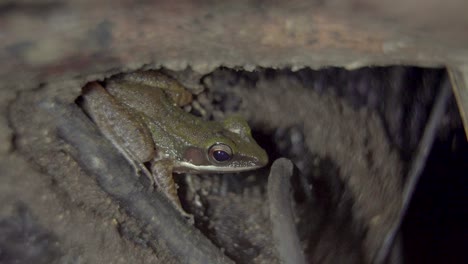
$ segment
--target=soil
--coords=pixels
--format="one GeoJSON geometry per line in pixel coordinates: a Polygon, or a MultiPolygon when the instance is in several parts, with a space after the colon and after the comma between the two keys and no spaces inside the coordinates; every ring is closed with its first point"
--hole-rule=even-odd
{"type": "MultiPolygon", "coordinates": [[[[247,119],[258,142],[267,150],[271,162],[280,157],[290,158],[298,168],[293,180],[294,208],[298,232],[308,259],[321,263],[371,263],[390,226],[398,216],[401,186],[422,134],[440,83],[446,76],[445,70],[387,65],[418,65],[422,67],[446,67],[463,72],[468,52],[466,1],[425,1],[423,13],[419,1],[330,1],[208,1],[114,1],[111,9],[107,3],[92,1],[6,1],[0,3],[0,62],[0,100],[0,263],[178,263],[180,258],[164,244],[153,242],[159,234],[148,231],[148,224],[129,213],[129,209],[98,183],[98,176],[85,170],[86,165],[76,158],[77,147],[57,135],[57,117],[43,109],[51,99],[73,107],[85,83],[110,77],[114,74],[142,69],[160,69],[175,77],[195,94],[196,101],[185,110],[206,119],[219,120],[232,113],[239,113],[247,119]],[[363,67],[384,65],[388,67],[363,67]]],[[[188,235],[201,232],[229,258],[239,263],[271,263],[277,261],[271,234],[266,191],[270,165],[260,170],[239,174],[215,175],[180,175],[177,179],[183,208],[195,216],[188,235]]],[[[437,142],[425,173],[431,176],[410,210],[403,231],[411,235],[404,247],[411,253],[410,263],[449,262],[447,255],[458,264],[465,254],[467,213],[465,184],[467,143],[456,104],[453,100],[439,127],[437,142]],[[453,254],[452,237],[457,238],[458,254],[453,254]],[[430,232],[440,235],[425,239],[430,232]]]]}
{"type": "MultiPolygon", "coordinates": [[[[371,262],[390,226],[398,217],[404,164],[397,146],[392,141],[378,110],[364,105],[354,106],[345,98],[333,92],[333,88],[320,87],[305,74],[283,70],[260,69],[252,72],[221,68],[199,79],[190,74],[181,81],[188,86],[205,88],[197,97],[197,106],[191,109],[193,113],[208,119],[220,119],[232,113],[240,113],[247,119],[259,144],[267,150],[271,161],[286,156],[296,164],[299,172],[295,176],[294,201],[297,226],[306,254],[312,262],[329,263],[356,263],[371,262]]],[[[9,97],[7,124],[2,123],[3,135],[11,140],[3,153],[8,155],[1,159],[0,198],[0,231],[5,230],[18,240],[0,240],[0,263],[29,263],[33,260],[37,263],[177,263],[176,259],[169,251],[151,245],[139,220],[129,216],[119,203],[100,188],[93,176],[85,173],[73,156],[73,148],[57,136],[50,116],[42,110],[41,103],[48,97],[73,104],[80,93],[80,89],[89,78],[45,84],[9,97]]],[[[272,243],[266,189],[269,167],[260,170],[238,174],[216,175],[181,175],[176,179],[180,186],[179,193],[185,210],[194,215],[195,226],[229,257],[239,263],[274,263],[278,261],[272,243]]]]}

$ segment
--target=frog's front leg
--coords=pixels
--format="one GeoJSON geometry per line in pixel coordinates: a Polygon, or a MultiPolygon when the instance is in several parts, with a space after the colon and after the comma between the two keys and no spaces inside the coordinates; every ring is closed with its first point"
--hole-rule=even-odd
{"type": "Polygon", "coordinates": [[[172,173],[174,164],[172,160],[166,159],[158,160],[153,161],[151,165],[151,169],[154,181],[157,187],[161,189],[162,192],[166,194],[169,199],[180,208],[181,208],[180,200],[177,193],[177,187],[174,181],[172,173]]]}

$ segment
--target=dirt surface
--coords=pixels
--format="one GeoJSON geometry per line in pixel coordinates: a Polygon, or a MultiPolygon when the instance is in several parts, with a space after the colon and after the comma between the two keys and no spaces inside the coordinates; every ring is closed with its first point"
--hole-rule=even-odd
{"type": "MultiPolygon", "coordinates": [[[[255,137],[268,152],[271,161],[286,156],[296,164],[299,172],[293,177],[295,218],[305,253],[315,263],[363,263],[372,261],[385,233],[398,214],[402,180],[421,135],[444,71],[399,67],[377,69],[360,67],[380,65],[404,65],[466,67],[468,59],[467,1],[370,1],[366,0],[338,1],[197,1],[112,1],[112,9],[106,1],[94,1],[6,0],[0,6],[0,97],[0,263],[176,263],[178,258],[172,254],[168,245],[158,244],[142,219],[129,215],[127,206],[105,191],[96,181],[96,175],[85,171],[76,154],[78,149],[57,136],[54,115],[44,110],[44,102],[52,99],[73,105],[85,82],[103,79],[122,72],[162,67],[196,94],[196,102],[185,109],[203,118],[219,120],[232,113],[240,113],[248,119],[255,137]],[[359,70],[349,71],[327,66],[337,66],[359,70]]],[[[238,175],[182,175],[177,179],[184,208],[195,216],[194,231],[199,230],[228,257],[239,263],[273,263],[277,260],[271,235],[266,190],[269,166],[261,170],[238,175]]],[[[450,130],[455,127],[462,131],[454,101],[450,111],[441,122],[439,140],[449,154],[455,156],[461,137],[452,137],[450,130]]],[[[419,237],[417,216],[409,229],[414,231],[417,244],[419,237]]],[[[440,174],[444,176],[445,164],[440,164],[440,174]]]]}
{"type": "MultiPolygon", "coordinates": [[[[119,205],[114,203],[96,184],[94,180],[80,169],[78,165],[67,153],[70,149],[59,140],[45,113],[39,111],[38,105],[40,101],[50,89],[44,87],[32,92],[22,93],[15,102],[10,105],[10,115],[11,124],[15,131],[13,152],[2,168],[11,170],[4,173],[2,179],[2,215],[6,217],[12,213],[19,202],[25,205],[33,218],[35,227],[40,230],[45,229],[55,237],[57,242],[47,246],[56,248],[56,254],[55,263],[127,263],[135,261],[141,263],[153,262],[170,263],[171,259],[163,255],[156,254],[143,245],[138,245],[133,241],[122,239],[119,233],[120,224],[125,223],[130,226],[134,225],[134,220],[128,218],[119,211],[119,205]]],[[[31,243],[30,251],[34,251],[40,246],[35,243],[31,243]]],[[[61,91],[66,91],[67,85],[60,84],[61,91]]],[[[31,263],[30,259],[19,263],[31,263]]],[[[77,85],[76,81],[71,83],[72,86],[77,85]]],[[[6,263],[13,260],[5,259],[6,263]]]]}
{"type": "MultiPolygon", "coordinates": [[[[311,260],[336,264],[345,259],[354,263],[371,262],[389,226],[398,216],[402,166],[397,151],[391,147],[380,119],[376,113],[364,107],[355,108],[339,97],[326,93],[319,94],[310,83],[298,81],[298,75],[285,70],[280,72],[265,70],[253,73],[222,69],[202,78],[201,83],[207,88],[197,97],[205,118],[219,119],[230,113],[239,112],[245,116],[253,128],[255,137],[269,153],[271,160],[283,155],[290,158],[301,168],[302,186],[296,187],[295,206],[299,231],[306,253],[311,260]]],[[[53,260],[57,263],[170,263],[176,261],[167,250],[155,247],[147,239],[143,227],[97,185],[93,177],[84,173],[71,154],[74,150],[57,137],[49,115],[41,109],[43,99],[55,97],[62,101],[72,103],[79,96],[80,88],[89,78],[47,84],[18,94],[7,103],[8,115],[2,129],[9,132],[6,137],[11,145],[5,148],[9,158],[2,159],[1,196],[0,216],[3,220],[22,218],[25,226],[16,232],[29,234],[24,239],[32,241],[30,250],[39,252],[45,264],[53,260]]],[[[195,227],[199,229],[232,259],[240,263],[276,263],[275,252],[272,245],[266,191],[268,168],[239,175],[181,176],[178,180],[184,208],[195,215],[195,227]]],[[[187,83],[193,83],[193,73],[181,77],[187,83]]],[[[24,241],[10,245],[17,250],[24,241]]]]}

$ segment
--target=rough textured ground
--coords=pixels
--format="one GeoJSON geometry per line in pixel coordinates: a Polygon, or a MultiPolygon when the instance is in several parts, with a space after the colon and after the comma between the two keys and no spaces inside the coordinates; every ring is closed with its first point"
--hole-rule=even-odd
{"type": "MultiPolygon", "coordinates": [[[[106,2],[84,1],[3,1],[0,5],[0,150],[0,230],[8,240],[0,240],[0,263],[15,260],[21,263],[120,263],[174,262],[173,258],[163,250],[155,250],[146,238],[138,222],[131,218],[87,176],[69,154],[72,150],[51,129],[50,117],[37,108],[43,98],[56,97],[65,102],[74,102],[85,82],[136,69],[165,67],[177,71],[192,67],[178,77],[198,95],[202,83],[209,89],[199,95],[191,112],[209,118],[220,119],[227,113],[239,111],[249,119],[257,138],[273,158],[287,156],[295,162],[301,172],[296,180],[295,201],[298,224],[306,252],[313,260],[340,263],[344,260],[359,263],[371,259],[396,211],[403,163],[409,161],[422,131],[441,73],[414,78],[413,70],[397,67],[390,71],[374,72],[368,68],[352,72],[334,68],[313,72],[309,67],[342,66],[353,69],[364,66],[399,64],[464,66],[467,60],[466,3],[460,0],[438,1],[385,1],[377,3],[370,1],[313,1],[266,2],[256,0],[229,2],[200,1],[196,5],[189,1],[113,1],[111,9],[106,2]],[[300,72],[263,70],[259,73],[248,73],[258,66],[269,68],[291,68],[300,72]],[[424,83],[418,93],[411,93],[418,83],[424,83]],[[216,70],[221,66],[229,66],[237,70],[216,70]],[[382,96],[391,99],[382,104],[382,96]],[[23,245],[31,245],[26,252],[23,245]]],[[[239,261],[267,262],[275,259],[271,247],[265,199],[266,170],[241,175],[182,177],[179,181],[186,208],[195,214],[197,226],[233,259],[239,261]]],[[[460,125],[447,117],[442,124],[445,129],[460,125]]]]}
{"type": "MultiPolygon", "coordinates": [[[[392,150],[381,121],[376,113],[364,108],[353,108],[343,100],[327,93],[320,95],[314,89],[313,82],[298,82],[298,75],[287,71],[277,72],[261,71],[257,73],[245,73],[228,70],[220,70],[202,78],[207,90],[198,96],[201,109],[205,109],[205,118],[220,118],[232,112],[240,112],[249,120],[258,140],[269,152],[272,159],[281,156],[289,157],[302,166],[302,176],[307,183],[296,190],[310,199],[297,199],[296,204],[300,232],[309,257],[314,260],[333,263],[343,259],[353,260],[357,263],[371,260],[389,226],[398,216],[402,170],[397,151],[392,150]]],[[[8,119],[13,133],[10,163],[20,164],[2,178],[2,201],[6,201],[2,214],[7,218],[14,210],[18,201],[22,201],[28,209],[38,230],[43,230],[58,242],[48,244],[54,254],[56,261],[81,260],[91,263],[123,263],[132,260],[138,263],[153,261],[170,262],[170,257],[163,251],[151,250],[140,237],[138,224],[119,209],[119,205],[109,198],[69,155],[71,149],[56,137],[48,116],[39,108],[41,100],[53,96],[72,103],[79,93],[82,80],[48,84],[31,91],[19,93],[16,99],[10,102],[8,119]],[[19,165],[27,162],[35,164],[32,168],[19,165]]],[[[269,263],[276,260],[272,245],[265,190],[267,169],[240,175],[210,176],[187,176],[179,179],[184,206],[195,215],[196,225],[233,259],[240,262],[269,263]]]]}

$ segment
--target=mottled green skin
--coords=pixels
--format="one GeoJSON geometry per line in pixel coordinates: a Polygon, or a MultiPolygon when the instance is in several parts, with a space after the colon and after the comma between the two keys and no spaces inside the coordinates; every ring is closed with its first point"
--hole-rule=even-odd
{"type": "MultiPolygon", "coordinates": [[[[268,161],[267,153],[255,142],[251,135],[250,129],[245,120],[239,117],[230,117],[222,122],[206,121],[186,112],[177,105],[173,98],[179,98],[180,93],[189,93],[175,81],[156,72],[145,72],[126,75],[112,80],[106,83],[106,89],[120,106],[117,108],[124,109],[126,118],[131,119],[133,123],[137,125],[139,131],[147,127],[153,142],[148,142],[137,149],[131,149],[133,153],[148,147],[157,149],[152,161],[165,160],[172,160],[172,171],[177,173],[186,172],[196,173],[213,172],[217,173],[243,171],[258,168],[266,165],[268,161]],[[209,156],[208,150],[215,143],[222,143],[229,146],[233,153],[231,160],[223,163],[215,162],[209,156]]],[[[135,136],[135,128],[129,127],[129,135],[135,136]]],[[[127,142],[134,139],[126,139],[124,135],[122,140],[127,142]]],[[[147,160],[139,160],[143,163],[147,160]]],[[[124,131],[119,134],[125,135],[124,131]]]]}

